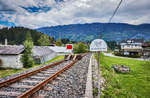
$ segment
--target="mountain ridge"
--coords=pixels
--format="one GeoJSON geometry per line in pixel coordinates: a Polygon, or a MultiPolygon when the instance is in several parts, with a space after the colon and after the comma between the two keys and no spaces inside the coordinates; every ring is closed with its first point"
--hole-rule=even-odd
{"type": "Polygon", "coordinates": [[[74,41],[92,41],[94,39],[99,38],[100,34],[100,32],[102,32],[103,38],[104,40],[111,41],[111,40],[120,41],[129,38],[144,38],[146,40],[150,38],[150,24],[141,24],[137,25],[122,23],[101,23],[95,22],[97,23],[89,23],[81,24],[77,24],[61,25],[48,27],[44,27],[36,29],[36,30],[49,35],[50,36],[54,37],[55,39],[62,38],[67,38],[74,41]]]}

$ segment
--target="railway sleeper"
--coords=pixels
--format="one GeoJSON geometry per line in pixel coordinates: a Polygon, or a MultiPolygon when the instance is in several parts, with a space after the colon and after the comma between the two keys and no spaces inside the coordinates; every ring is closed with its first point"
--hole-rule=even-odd
{"type": "Polygon", "coordinates": [[[30,89],[31,88],[20,88],[14,87],[16,88],[12,87],[7,87],[9,86],[5,87],[4,87],[0,89],[0,92],[17,92],[22,93],[30,89]]]}
{"type": "Polygon", "coordinates": [[[80,54],[71,54],[69,55],[65,55],[65,58],[64,56],[65,61],[72,60],[77,60],[75,59],[80,60],[82,59],[82,55],[80,54]]]}
{"type": "Polygon", "coordinates": [[[46,78],[33,78],[29,77],[24,79],[24,80],[28,80],[35,81],[33,80],[38,81],[42,81],[46,78]]]}
{"type": "Polygon", "coordinates": [[[16,84],[21,85],[34,86],[38,83],[36,82],[16,82],[16,84]]]}
{"type": "Polygon", "coordinates": [[[0,98],[15,98],[21,94],[17,92],[2,92],[1,90],[0,94],[0,98]]]}
{"type": "Polygon", "coordinates": [[[31,88],[35,86],[26,85],[23,85],[11,84],[13,85],[9,85],[9,87],[18,88],[31,88]]]}

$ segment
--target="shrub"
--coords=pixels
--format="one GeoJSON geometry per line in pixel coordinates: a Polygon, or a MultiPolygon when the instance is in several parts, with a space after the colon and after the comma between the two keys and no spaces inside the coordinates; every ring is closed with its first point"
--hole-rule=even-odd
{"type": "Polygon", "coordinates": [[[79,43],[74,45],[74,53],[83,53],[88,52],[88,48],[87,44],[79,42],[79,43]]]}
{"type": "Polygon", "coordinates": [[[140,58],[142,56],[140,55],[126,55],[122,54],[119,52],[115,52],[114,55],[118,56],[129,57],[136,58],[140,58]]]}

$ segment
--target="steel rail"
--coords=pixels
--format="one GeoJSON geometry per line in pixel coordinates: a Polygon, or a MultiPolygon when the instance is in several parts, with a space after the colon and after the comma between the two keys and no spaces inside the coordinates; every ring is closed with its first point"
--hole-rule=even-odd
{"type": "Polygon", "coordinates": [[[16,77],[12,78],[2,82],[0,82],[0,88],[9,84],[15,82],[24,78],[30,76],[39,72],[46,69],[54,66],[62,63],[66,61],[65,60],[61,60],[61,61],[51,64],[47,66],[45,66],[43,67],[32,71],[24,74],[22,75],[20,75],[16,77]]]}
{"type": "Polygon", "coordinates": [[[53,80],[59,75],[70,68],[70,67],[78,61],[78,59],[75,60],[71,62],[71,63],[67,65],[63,68],[54,74],[43,81],[35,86],[24,93],[17,97],[18,98],[27,98],[33,94],[37,91],[42,87],[44,86],[49,82],[53,80]]]}

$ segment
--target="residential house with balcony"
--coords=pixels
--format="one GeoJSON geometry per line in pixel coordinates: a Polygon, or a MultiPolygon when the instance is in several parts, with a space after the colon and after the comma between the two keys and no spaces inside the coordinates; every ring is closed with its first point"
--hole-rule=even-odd
{"type": "Polygon", "coordinates": [[[122,55],[132,55],[130,56],[135,55],[142,55],[142,45],[144,42],[144,40],[142,39],[128,39],[126,40],[122,40],[120,43],[120,51],[122,55]]]}

